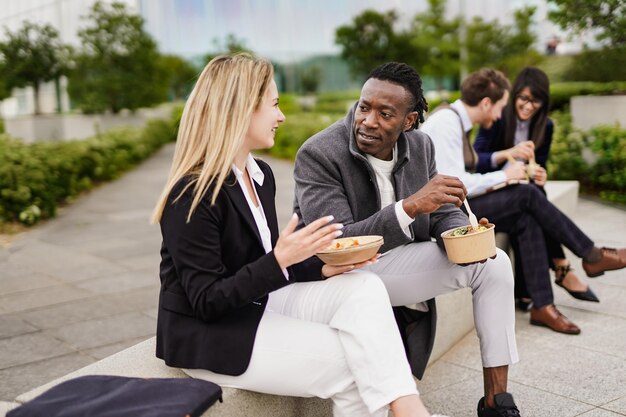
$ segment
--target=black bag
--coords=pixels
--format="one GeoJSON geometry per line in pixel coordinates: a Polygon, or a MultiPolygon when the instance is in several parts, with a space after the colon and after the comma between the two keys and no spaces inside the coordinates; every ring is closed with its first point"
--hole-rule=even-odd
{"type": "Polygon", "coordinates": [[[52,388],[26,403],[8,412],[6,417],[121,417],[125,416],[140,417],[198,417],[218,400],[222,401],[222,391],[219,385],[203,380],[187,378],[158,378],[150,379],[95,375],[75,378],[64,382],[52,388]]]}

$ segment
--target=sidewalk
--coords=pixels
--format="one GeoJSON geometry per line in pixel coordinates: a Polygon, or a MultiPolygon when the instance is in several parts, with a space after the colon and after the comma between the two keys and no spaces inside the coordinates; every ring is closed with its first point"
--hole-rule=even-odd
{"type": "MultiPolygon", "coordinates": [[[[117,181],[101,186],[60,212],[58,217],[17,238],[10,246],[0,249],[0,401],[11,401],[20,394],[152,336],[155,332],[160,234],[158,227],[147,224],[149,215],[165,181],[173,151],[173,145],[168,145],[155,156],[117,181]]],[[[567,336],[529,325],[527,314],[517,313],[517,334],[521,362],[511,368],[509,386],[525,416],[567,416],[605,417],[626,415],[626,272],[620,270],[589,281],[601,300],[600,304],[580,302],[568,296],[562,288],[555,287],[556,301],[562,311],[584,329],[580,336],[567,336]]],[[[477,337],[472,333],[431,366],[419,388],[427,405],[434,411],[459,417],[475,415],[475,405],[482,392],[482,377],[477,337]]],[[[600,245],[626,247],[626,211],[581,199],[574,220],[600,245]]],[[[271,160],[278,184],[277,200],[279,223],[284,226],[291,213],[293,182],[290,162],[271,160]]],[[[574,267],[581,272],[580,261],[570,255],[574,267]]]]}

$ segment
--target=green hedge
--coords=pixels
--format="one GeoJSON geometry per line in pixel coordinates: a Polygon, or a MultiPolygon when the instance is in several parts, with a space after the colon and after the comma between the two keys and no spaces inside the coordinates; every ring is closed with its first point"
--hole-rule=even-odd
{"type": "MultiPolygon", "coordinates": [[[[548,166],[551,179],[572,180],[579,180],[584,192],[594,194],[608,201],[626,204],[626,129],[616,126],[602,126],[584,132],[573,128],[569,112],[557,111],[550,114],[555,122],[555,132],[548,166]]],[[[327,114],[312,112],[302,112],[287,115],[287,120],[277,131],[274,147],[267,152],[279,158],[293,159],[302,143],[307,139],[343,117],[344,113],[327,114]]],[[[438,103],[431,102],[430,104],[434,109],[438,103]]]]}
{"type": "Polygon", "coordinates": [[[626,94],[626,82],[619,81],[605,83],[591,82],[574,82],[552,83],[550,87],[551,110],[562,110],[568,106],[570,102],[570,98],[574,96],[591,95],[601,95],[626,94]]]}
{"type": "Polygon", "coordinates": [[[116,178],[152,154],[164,144],[175,140],[176,129],[173,120],[152,120],[142,129],[125,128],[112,130],[103,134],[85,140],[65,142],[43,142],[27,144],[4,135],[0,135],[0,222],[19,222],[30,225],[44,218],[53,217],[56,213],[58,205],[70,200],[81,192],[92,187],[96,183],[116,178]]]}
{"type": "Polygon", "coordinates": [[[460,92],[458,91],[451,91],[445,99],[444,98],[440,98],[427,100],[429,113],[430,112],[436,109],[441,103],[445,101],[446,102],[451,103],[455,101],[460,98],[460,92]]]}
{"type": "Polygon", "coordinates": [[[626,205],[626,129],[617,125],[595,127],[588,131],[582,131],[572,127],[570,114],[561,112],[553,112],[551,116],[555,122],[555,130],[548,167],[551,179],[578,180],[584,192],[596,195],[607,201],[626,205]]]}
{"type": "Polygon", "coordinates": [[[275,142],[274,146],[267,151],[272,155],[281,158],[290,159],[294,159],[299,148],[305,140],[327,127],[344,116],[345,113],[326,114],[310,112],[303,113],[287,114],[286,120],[279,128],[276,133],[275,142]]]}
{"type": "Polygon", "coordinates": [[[358,100],[360,96],[360,90],[347,90],[345,91],[324,92],[317,95],[317,100],[314,111],[321,113],[333,113],[345,115],[350,106],[358,100]]]}
{"type": "MultiPolygon", "coordinates": [[[[591,95],[601,95],[626,94],[626,82],[615,81],[617,82],[600,83],[596,82],[570,82],[552,83],[550,87],[551,110],[562,110],[568,107],[570,102],[570,98],[574,96],[591,95]]],[[[460,92],[456,91],[449,92],[448,102],[452,102],[460,97],[460,92]]],[[[441,99],[428,100],[429,108],[431,111],[441,103],[441,99]]]]}
{"type": "Polygon", "coordinates": [[[622,44],[621,46],[606,46],[602,49],[584,50],[572,60],[569,66],[563,74],[564,80],[578,81],[580,80],[602,82],[621,81],[626,81],[626,72],[624,69],[626,66],[626,45],[622,44]]]}
{"type": "Polygon", "coordinates": [[[280,95],[279,102],[280,108],[283,113],[287,115],[297,113],[302,111],[301,107],[297,102],[296,95],[289,93],[281,93],[280,95]]]}

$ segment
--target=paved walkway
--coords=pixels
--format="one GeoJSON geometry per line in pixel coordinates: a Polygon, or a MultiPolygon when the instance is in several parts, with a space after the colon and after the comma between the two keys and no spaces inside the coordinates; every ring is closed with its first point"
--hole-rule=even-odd
{"type": "MultiPolygon", "coordinates": [[[[154,335],[157,298],[160,235],[158,227],[149,225],[148,218],[166,177],[173,150],[170,144],[155,156],[117,181],[101,186],[60,212],[58,217],[18,237],[10,246],[0,249],[0,401],[10,401],[20,394],[154,335]]],[[[626,415],[626,271],[608,273],[590,283],[603,302],[597,304],[580,302],[569,297],[562,289],[555,287],[558,307],[584,329],[580,336],[567,336],[529,325],[527,315],[518,312],[517,333],[522,361],[510,370],[510,389],[523,407],[524,416],[570,416],[603,417],[626,415]]],[[[482,379],[476,336],[472,333],[430,368],[419,388],[431,410],[459,417],[476,415],[473,410],[482,390],[482,379]]],[[[626,246],[626,212],[581,199],[574,220],[601,245],[626,246]]],[[[291,163],[281,161],[271,161],[278,182],[279,220],[283,225],[290,216],[292,199],[291,163]]],[[[574,261],[574,266],[580,271],[580,262],[574,261]]]]}

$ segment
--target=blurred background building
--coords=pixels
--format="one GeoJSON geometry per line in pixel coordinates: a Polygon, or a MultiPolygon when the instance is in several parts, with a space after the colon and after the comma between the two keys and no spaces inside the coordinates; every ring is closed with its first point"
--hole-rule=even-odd
{"type": "MultiPolygon", "coordinates": [[[[401,24],[409,25],[414,15],[427,9],[427,0],[316,0],[120,0],[145,19],[145,28],[155,39],[161,53],[174,54],[199,63],[206,54],[217,51],[219,41],[233,33],[247,48],[284,66],[285,75],[289,73],[290,66],[297,62],[305,66],[317,65],[329,69],[319,90],[326,90],[357,88],[360,83],[350,78],[347,66],[339,57],[340,48],[334,42],[336,28],[349,23],[353,17],[368,8],[379,11],[396,10],[401,24]]],[[[530,5],[536,7],[534,28],[538,41],[537,49],[543,52],[552,41],[551,53],[567,53],[579,51],[585,39],[578,38],[574,41],[567,41],[567,36],[547,19],[548,6],[545,0],[448,0],[446,13],[450,16],[465,15],[469,20],[474,16],[480,16],[487,21],[496,20],[506,24],[511,23],[514,10],[530,5]]],[[[81,26],[81,17],[86,15],[96,0],[21,0],[2,3],[0,10],[0,28],[12,31],[17,30],[26,20],[36,23],[49,23],[58,30],[62,41],[71,44],[78,43],[77,32],[81,26]]],[[[66,81],[62,79],[58,88],[51,82],[41,86],[40,101],[42,112],[69,111],[71,106],[65,88],[66,81]]],[[[12,96],[1,103],[0,112],[5,117],[33,113],[33,97],[31,88],[14,89],[12,96]]],[[[281,85],[283,90],[293,90],[293,84],[286,75],[281,85]]]]}
{"type": "MultiPolygon", "coordinates": [[[[3,2],[0,12],[0,37],[4,37],[6,31],[13,32],[19,30],[25,21],[41,24],[49,24],[59,31],[61,41],[75,46],[78,42],[77,33],[81,26],[82,16],[86,16],[92,6],[98,0],[22,0],[3,2]]],[[[46,83],[41,86],[40,97],[40,104],[42,113],[55,113],[60,104],[60,111],[64,112],[70,110],[70,101],[65,88],[67,81],[63,76],[60,81],[60,86],[57,99],[57,88],[53,82],[46,83]]],[[[0,114],[4,117],[10,117],[25,114],[34,114],[34,102],[32,88],[24,88],[14,89],[11,97],[4,100],[0,103],[0,114]]],[[[116,0],[126,4],[132,10],[139,12],[139,0],[116,0]]],[[[110,3],[115,0],[104,0],[104,2],[110,3]]]]}

